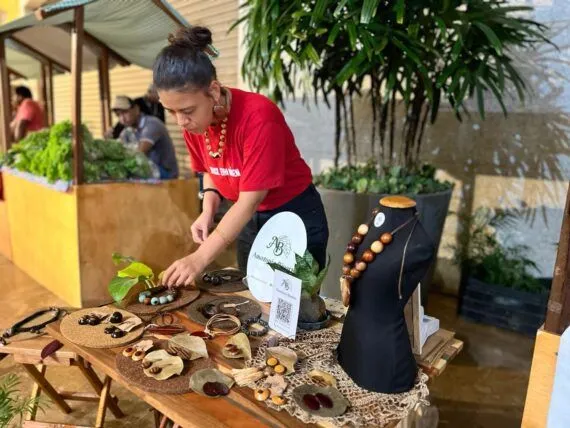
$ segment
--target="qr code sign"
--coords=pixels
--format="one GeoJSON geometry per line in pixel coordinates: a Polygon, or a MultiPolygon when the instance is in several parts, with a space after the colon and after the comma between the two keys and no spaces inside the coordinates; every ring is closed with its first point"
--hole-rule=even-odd
{"type": "Polygon", "coordinates": [[[276,317],[278,321],[288,324],[292,323],[291,322],[292,304],[278,297],[277,306],[276,317]]]}

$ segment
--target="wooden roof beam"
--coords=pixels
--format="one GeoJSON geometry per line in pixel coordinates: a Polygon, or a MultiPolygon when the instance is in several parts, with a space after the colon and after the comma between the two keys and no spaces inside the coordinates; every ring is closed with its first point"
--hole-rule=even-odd
{"type": "Polygon", "coordinates": [[[36,19],[40,21],[53,16],[75,9],[81,6],[70,6],[68,7],[59,9],[51,11],[47,11],[43,6],[39,8],[34,11],[34,15],[36,19]]]}
{"type": "Polygon", "coordinates": [[[46,55],[24,42],[11,35],[10,40],[19,45],[26,50],[33,56],[41,62],[44,63],[52,63],[56,67],[61,70],[67,72],[71,72],[70,68],[56,60],[46,55]]]}
{"type": "Polygon", "coordinates": [[[182,22],[180,20],[168,7],[163,4],[161,0],[153,0],[153,3],[159,8],[175,22],[178,26],[183,27],[186,25],[182,22]]]}
{"type": "Polygon", "coordinates": [[[15,70],[9,67],[7,69],[9,74],[17,78],[22,79],[28,79],[28,77],[27,77],[15,70]]]}
{"type": "MultiPolygon", "coordinates": [[[[84,42],[94,54],[100,57],[103,50],[106,49],[108,50],[109,57],[122,66],[126,66],[131,65],[131,62],[115,51],[108,46],[97,38],[86,31],[84,31],[84,42]]],[[[70,33],[74,28],[73,24],[66,23],[59,26],[59,27],[70,33]]]]}

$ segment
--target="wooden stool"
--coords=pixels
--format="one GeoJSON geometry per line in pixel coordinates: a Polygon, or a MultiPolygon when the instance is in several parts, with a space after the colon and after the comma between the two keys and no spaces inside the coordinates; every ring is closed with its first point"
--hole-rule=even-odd
{"type": "MultiPolygon", "coordinates": [[[[96,420],[94,428],[103,428],[107,407],[117,419],[125,416],[118,406],[118,399],[110,394],[111,383],[112,379],[106,375],[102,383],[90,364],[80,356],[64,347],[45,359],[41,360],[41,350],[54,339],[45,336],[10,344],[0,348],[0,354],[12,354],[15,362],[20,363],[34,381],[31,396],[32,400],[38,398],[42,390],[63,413],[69,414],[72,410],[65,400],[99,402],[96,420]],[[75,392],[56,390],[48,381],[45,376],[47,366],[76,366],[86,378],[95,392],[75,392]]],[[[52,427],[65,428],[69,427],[86,428],[92,428],[76,425],[70,425],[50,423],[36,421],[37,405],[32,410],[26,417],[23,427],[47,428],[52,427]]]]}

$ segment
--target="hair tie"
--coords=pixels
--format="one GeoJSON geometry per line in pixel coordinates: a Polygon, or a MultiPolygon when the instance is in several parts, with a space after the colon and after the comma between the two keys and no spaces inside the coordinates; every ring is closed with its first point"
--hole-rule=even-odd
{"type": "Polygon", "coordinates": [[[208,57],[210,60],[211,61],[219,57],[219,50],[217,49],[212,45],[208,45],[203,51],[208,57]]]}

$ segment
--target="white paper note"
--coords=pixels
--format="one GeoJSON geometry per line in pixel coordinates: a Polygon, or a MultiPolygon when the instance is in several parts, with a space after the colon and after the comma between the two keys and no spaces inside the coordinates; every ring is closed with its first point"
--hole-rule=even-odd
{"type": "Polygon", "coordinates": [[[273,294],[269,320],[269,326],[276,331],[289,338],[294,339],[296,334],[301,294],[301,280],[276,269],[274,273],[273,290],[273,294]]]}

